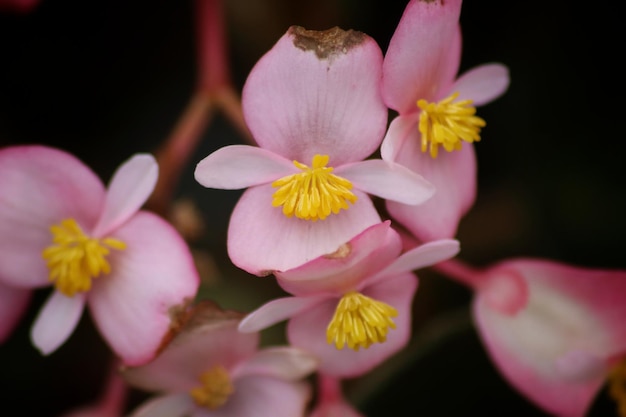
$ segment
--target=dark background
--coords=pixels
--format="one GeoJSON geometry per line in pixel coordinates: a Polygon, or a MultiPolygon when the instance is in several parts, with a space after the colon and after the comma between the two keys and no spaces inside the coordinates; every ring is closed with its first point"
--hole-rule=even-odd
{"type": "MultiPolygon", "coordinates": [[[[488,123],[476,148],[479,162],[479,190],[477,202],[460,226],[461,258],[479,266],[512,256],[544,257],[590,267],[626,268],[623,240],[626,208],[624,160],[623,69],[624,38],[620,14],[606,3],[528,2],[494,0],[465,0],[461,17],[464,40],[462,71],[484,62],[502,62],[511,69],[511,87],[504,96],[478,110],[488,123]]],[[[30,14],[0,12],[0,145],[43,143],[73,152],[107,181],[115,167],[135,152],[152,151],[169,135],[196,85],[193,3],[189,1],[84,1],[44,0],[30,14]]],[[[415,305],[415,332],[410,347],[371,374],[345,385],[349,396],[367,416],[544,416],[510,388],[492,366],[475,333],[468,312],[471,292],[430,271],[424,271],[415,305]]],[[[37,291],[31,309],[11,339],[0,348],[0,416],[56,416],[71,407],[94,400],[99,392],[110,355],[86,316],[72,338],[51,356],[43,358],[29,343],[28,332],[37,310],[49,292],[37,291]]],[[[233,79],[238,92],[255,61],[293,24],[319,30],[337,26],[365,31],[385,49],[404,8],[405,1],[345,0],[341,1],[224,0],[233,79]]],[[[215,262],[199,297],[215,299],[225,307],[249,311],[279,293],[272,280],[247,276],[230,264],[224,246],[228,215],[240,192],[206,190],[193,181],[194,164],[216,148],[243,140],[228,121],[218,116],[203,134],[203,141],[184,172],[176,196],[193,199],[206,223],[206,234],[192,246],[215,262]]],[[[602,391],[590,415],[613,416],[613,406],[602,391]]],[[[279,325],[264,336],[268,344],[281,339],[282,329],[279,325]]],[[[132,394],[131,405],[143,399],[141,392],[132,394]]]]}

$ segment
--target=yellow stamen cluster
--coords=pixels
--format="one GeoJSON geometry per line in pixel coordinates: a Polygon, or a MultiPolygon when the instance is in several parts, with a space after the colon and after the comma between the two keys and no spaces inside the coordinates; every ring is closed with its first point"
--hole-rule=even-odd
{"type": "Polygon", "coordinates": [[[480,140],[480,129],[487,124],[482,118],[475,116],[476,108],[471,105],[473,100],[462,100],[458,102],[454,102],[459,93],[455,93],[437,103],[430,103],[422,99],[418,101],[417,105],[421,110],[419,121],[419,129],[421,133],[421,146],[422,152],[426,152],[429,147],[432,158],[437,158],[438,149],[441,144],[447,152],[461,149],[462,141],[470,143],[480,140]]]}
{"type": "Polygon", "coordinates": [[[351,292],[344,295],[339,302],[332,319],[327,328],[327,340],[328,344],[334,343],[337,349],[343,349],[344,345],[357,351],[362,347],[367,348],[374,343],[381,343],[385,342],[389,328],[395,329],[395,324],[391,318],[398,315],[397,310],[384,302],[378,301],[356,292],[351,292]]]}
{"type": "Polygon", "coordinates": [[[332,213],[337,214],[340,210],[349,208],[348,202],[355,203],[358,198],[351,192],[352,186],[351,182],[341,177],[332,174],[333,167],[326,167],[329,161],[329,155],[315,155],[312,160],[312,168],[297,161],[293,161],[294,165],[304,172],[287,176],[274,181],[271,185],[279,189],[273,194],[272,206],[277,207],[282,206],[284,215],[291,218],[294,214],[297,218],[315,221],[319,219],[324,219],[332,213]]]}
{"type": "Polygon", "coordinates": [[[217,366],[199,375],[201,386],[194,388],[190,391],[190,395],[198,406],[201,406],[211,410],[214,410],[224,405],[230,396],[234,391],[234,387],[227,371],[222,366],[217,366]]]}
{"type": "Polygon", "coordinates": [[[70,218],[64,220],[58,225],[51,226],[50,231],[53,236],[53,244],[43,250],[42,255],[47,262],[49,273],[49,280],[54,283],[57,289],[67,296],[73,296],[78,292],[85,292],[91,290],[92,280],[102,274],[108,274],[111,269],[106,257],[110,253],[110,249],[124,250],[126,246],[124,242],[112,238],[96,239],[86,235],[75,220],[70,218]]]}
{"type": "Polygon", "coordinates": [[[626,359],[612,369],[608,378],[608,390],[611,397],[616,403],[619,416],[626,417],[626,359]]]}

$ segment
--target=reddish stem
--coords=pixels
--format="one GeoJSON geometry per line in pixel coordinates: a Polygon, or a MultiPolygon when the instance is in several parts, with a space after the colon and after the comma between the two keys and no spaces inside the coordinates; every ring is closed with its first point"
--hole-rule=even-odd
{"type": "Polygon", "coordinates": [[[199,89],[208,92],[215,92],[221,89],[222,87],[231,85],[229,71],[229,67],[226,55],[226,40],[224,24],[224,14],[221,0],[195,0],[197,37],[198,75],[199,89]]]}
{"type": "Polygon", "coordinates": [[[339,379],[318,373],[318,404],[330,403],[334,403],[339,402],[343,395],[342,393],[341,380],[339,379]]]}
{"type": "Polygon", "coordinates": [[[464,262],[457,259],[452,259],[438,263],[432,268],[452,279],[473,289],[477,289],[485,283],[486,275],[479,270],[464,263],[464,262]]]}

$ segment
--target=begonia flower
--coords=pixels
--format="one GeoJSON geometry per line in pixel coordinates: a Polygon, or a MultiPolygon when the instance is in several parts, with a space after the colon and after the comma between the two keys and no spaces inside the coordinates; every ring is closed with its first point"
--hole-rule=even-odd
{"type": "Polygon", "coordinates": [[[381,219],[368,194],[409,204],[420,204],[435,192],[430,183],[401,165],[376,159],[363,160],[378,149],[386,128],[387,110],[381,99],[379,86],[382,66],[382,53],[375,41],[363,33],[335,28],[320,33],[293,26],[254,67],[243,88],[242,102],[245,119],[259,147],[238,145],[224,147],[206,157],[197,166],[194,177],[205,187],[225,189],[248,188],[236,204],[229,223],[227,247],[230,258],[235,265],[253,274],[264,275],[293,268],[335,249],[381,219]]]}
{"type": "Polygon", "coordinates": [[[98,329],[115,353],[129,364],[143,363],[153,358],[178,309],[195,297],[199,281],[190,251],[183,240],[170,224],[150,212],[139,210],[154,187],[159,170],[153,157],[147,154],[135,155],[116,170],[107,190],[95,173],[72,155],[57,149],[41,146],[16,146],[0,149],[0,282],[11,287],[29,289],[52,285],[54,290],[37,316],[31,334],[33,343],[44,355],[53,352],[71,335],[87,305],[98,329]]]}
{"type": "Polygon", "coordinates": [[[488,103],[504,93],[509,83],[508,69],[500,64],[485,64],[469,70],[456,79],[461,57],[461,35],[459,23],[461,0],[410,0],[392,37],[383,62],[382,95],[387,106],[398,112],[398,116],[393,119],[381,146],[381,155],[384,160],[397,162],[417,172],[436,187],[436,195],[423,204],[412,206],[389,200],[386,205],[389,214],[423,242],[441,238],[454,238],[460,220],[473,204],[476,194],[476,163],[473,142],[480,140],[480,131],[486,122],[475,114],[475,107],[488,103]]]}
{"type": "Polygon", "coordinates": [[[303,350],[284,346],[266,348],[259,350],[259,333],[243,334],[236,329],[243,314],[221,310],[211,304],[198,304],[189,320],[154,361],[146,365],[124,369],[122,374],[131,385],[147,391],[158,391],[162,394],[149,400],[134,411],[129,417],[302,417],[311,395],[310,386],[302,379],[314,371],[318,362],[315,357],[303,350]]]}
{"type": "Polygon", "coordinates": [[[459,250],[459,241],[448,239],[428,243],[401,254],[401,238],[390,226],[390,222],[386,221],[370,227],[333,253],[321,256],[297,268],[275,273],[279,286],[294,296],[281,298],[269,302],[247,316],[240,325],[240,331],[257,331],[288,318],[287,337],[292,346],[305,348],[321,358],[320,372],[332,377],[355,377],[367,372],[404,347],[410,338],[411,318],[411,304],[418,285],[418,279],[411,271],[455,256],[459,250]]]}
{"type": "Polygon", "coordinates": [[[477,328],[490,356],[501,373],[519,392],[552,415],[563,417],[581,417],[586,414],[594,398],[605,382],[610,373],[626,355],[626,271],[590,269],[540,259],[515,259],[505,261],[482,271],[476,271],[443,263],[437,266],[471,285],[476,289],[473,305],[473,312],[477,328]]]}
{"type": "Polygon", "coordinates": [[[32,291],[28,289],[18,288],[5,285],[0,281],[0,344],[7,340],[16,326],[18,325],[20,319],[26,311],[30,301],[32,291]]]}

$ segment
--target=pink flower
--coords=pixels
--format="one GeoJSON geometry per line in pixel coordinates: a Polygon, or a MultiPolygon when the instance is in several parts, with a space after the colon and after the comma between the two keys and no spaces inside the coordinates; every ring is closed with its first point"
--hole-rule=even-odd
{"type": "Polygon", "coordinates": [[[434,189],[418,175],[399,165],[375,159],[362,161],[379,148],[386,127],[387,110],[380,96],[379,86],[382,64],[382,53],[374,40],[362,33],[334,28],[320,33],[292,26],[277,43],[253,68],[244,86],[242,102],[245,119],[259,147],[236,145],[222,148],[203,159],[196,168],[195,177],[205,187],[228,189],[248,188],[243,194],[233,211],[228,230],[228,252],[233,264],[253,274],[264,275],[293,268],[324,254],[332,252],[366,228],[380,222],[380,217],[367,193],[409,204],[420,204],[432,195],[434,189]]]}
{"type": "Polygon", "coordinates": [[[419,206],[411,206],[395,201],[387,201],[387,208],[392,217],[405,226],[422,241],[453,237],[461,218],[473,204],[476,193],[476,163],[472,142],[480,140],[480,130],[486,122],[475,115],[475,107],[487,103],[505,92],[509,84],[508,69],[500,64],[488,64],[473,68],[456,79],[461,55],[461,34],[458,22],[461,8],[461,0],[411,0],[407,6],[389,45],[383,64],[382,95],[385,103],[400,114],[391,123],[381,147],[381,155],[384,160],[397,162],[417,172],[434,185],[437,190],[435,196],[419,206]]]}
{"type": "Polygon", "coordinates": [[[31,298],[31,291],[27,289],[13,287],[5,285],[0,281],[0,344],[7,340],[23,315],[26,311],[31,298]]]}
{"type": "Polygon", "coordinates": [[[426,244],[402,254],[400,238],[387,221],[370,227],[333,253],[322,256],[297,268],[275,274],[281,287],[295,296],[273,300],[248,315],[239,326],[241,331],[257,331],[288,318],[287,333],[289,342],[294,346],[305,348],[321,358],[320,372],[333,377],[353,377],[366,373],[405,346],[410,337],[411,305],[418,282],[412,270],[430,265],[454,256],[460,248],[456,240],[442,240],[426,244]]]}
{"type": "Polygon", "coordinates": [[[154,214],[139,210],[154,187],[159,170],[152,155],[136,155],[117,169],[107,191],[99,178],[87,167],[74,157],[62,151],[42,146],[16,146],[0,150],[0,282],[13,288],[29,289],[53,285],[55,289],[36,318],[31,334],[34,345],[45,355],[57,349],[72,333],[80,318],[86,303],[100,332],[116,354],[129,364],[139,364],[152,359],[178,308],[195,296],[199,282],[191,255],[184,241],[169,224],[154,214]]]}
{"type": "Polygon", "coordinates": [[[584,416],[596,394],[603,385],[610,371],[626,353],[626,272],[580,268],[545,260],[518,259],[505,261],[482,272],[465,272],[465,281],[472,282],[477,290],[473,310],[477,327],[491,357],[506,379],[526,397],[553,415],[565,417],[584,416]]]}
{"type": "Polygon", "coordinates": [[[164,394],[145,403],[132,413],[130,417],[174,417],[178,416],[205,417],[302,417],[310,397],[310,387],[300,380],[315,370],[317,359],[302,350],[289,347],[274,347],[258,350],[259,333],[244,334],[236,331],[242,314],[222,311],[211,305],[200,304],[181,332],[177,334],[154,361],[146,365],[124,370],[123,374],[129,383],[139,388],[150,391],[158,391],[164,394]]]}

